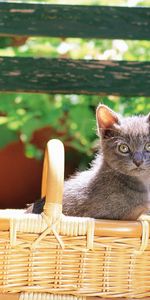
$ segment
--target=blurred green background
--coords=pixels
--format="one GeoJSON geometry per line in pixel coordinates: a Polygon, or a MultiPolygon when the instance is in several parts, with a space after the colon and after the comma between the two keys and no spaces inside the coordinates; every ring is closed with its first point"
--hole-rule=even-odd
{"type": "MultiPolygon", "coordinates": [[[[104,103],[116,111],[125,115],[148,113],[150,110],[150,98],[139,97],[135,98],[130,98],[110,96],[100,97],[101,96],[72,95],[18,94],[0,93],[0,148],[6,147],[9,143],[20,140],[24,143],[25,155],[29,158],[41,159],[43,155],[43,149],[32,143],[33,135],[38,129],[51,127],[49,138],[60,137],[63,141],[66,147],[70,148],[78,152],[82,158],[79,162],[79,167],[84,168],[91,159],[95,150],[95,146],[97,141],[95,117],[95,108],[99,102],[104,103]]],[[[109,40],[98,39],[60,38],[44,38],[0,37],[0,56],[21,56],[25,57],[29,56],[40,57],[83,59],[96,59],[125,60],[150,61],[149,41],[109,40]]],[[[136,0],[69,0],[47,0],[46,2],[54,4],[73,4],[106,5],[144,6],[148,5],[149,0],[140,1],[136,0]]]]}

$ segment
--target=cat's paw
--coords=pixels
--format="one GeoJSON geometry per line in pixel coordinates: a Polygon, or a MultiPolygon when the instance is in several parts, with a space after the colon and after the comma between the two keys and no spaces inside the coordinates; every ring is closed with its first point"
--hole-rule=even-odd
{"type": "Polygon", "coordinates": [[[26,213],[28,213],[41,214],[43,211],[44,206],[45,202],[45,197],[41,199],[36,201],[35,203],[29,204],[26,210],[26,213]]]}

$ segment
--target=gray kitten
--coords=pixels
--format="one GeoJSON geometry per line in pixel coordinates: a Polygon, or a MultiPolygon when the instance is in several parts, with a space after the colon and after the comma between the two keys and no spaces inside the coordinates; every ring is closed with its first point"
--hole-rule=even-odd
{"type": "MultiPolygon", "coordinates": [[[[63,214],[73,216],[82,216],[103,219],[130,220],[136,220],[141,214],[150,210],[150,116],[135,116],[126,118],[118,116],[116,113],[106,106],[100,104],[96,111],[97,124],[100,137],[100,152],[92,163],[90,169],[77,174],[69,180],[65,182],[63,202],[63,214]]],[[[39,214],[43,211],[44,199],[33,204],[27,211],[39,214]]]]}

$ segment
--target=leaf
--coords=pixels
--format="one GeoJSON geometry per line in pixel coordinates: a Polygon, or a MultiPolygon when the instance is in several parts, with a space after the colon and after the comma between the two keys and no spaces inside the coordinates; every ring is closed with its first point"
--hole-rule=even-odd
{"type": "Polygon", "coordinates": [[[0,125],[0,148],[2,148],[9,144],[10,143],[18,140],[18,136],[17,133],[11,130],[4,125],[0,125]]]}
{"type": "Polygon", "coordinates": [[[25,146],[25,154],[28,158],[33,159],[31,158],[36,158],[37,160],[41,160],[41,159],[43,155],[43,151],[39,149],[34,145],[29,143],[28,142],[25,146]]]}
{"type": "Polygon", "coordinates": [[[38,129],[43,127],[43,123],[42,120],[34,118],[34,115],[33,117],[31,113],[26,120],[24,122],[21,127],[21,133],[26,136],[26,140],[29,141],[31,138],[34,132],[38,129]]]}

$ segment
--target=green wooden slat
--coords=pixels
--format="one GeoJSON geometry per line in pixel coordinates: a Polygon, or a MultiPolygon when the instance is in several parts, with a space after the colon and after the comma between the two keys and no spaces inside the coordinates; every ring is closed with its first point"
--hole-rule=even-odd
{"type": "Polygon", "coordinates": [[[150,7],[121,7],[99,6],[68,5],[58,5],[27,3],[19,3],[2,1],[0,4],[0,34],[7,35],[45,36],[60,37],[79,37],[86,38],[131,39],[150,39],[150,7]]]}
{"type": "Polygon", "coordinates": [[[103,95],[107,94],[111,95],[138,96],[150,96],[150,62],[138,62],[116,61],[77,60],[61,59],[32,58],[0,57],[0,91],[4,91],[40,93],[80,94],[96,94],[103,95]]]}

